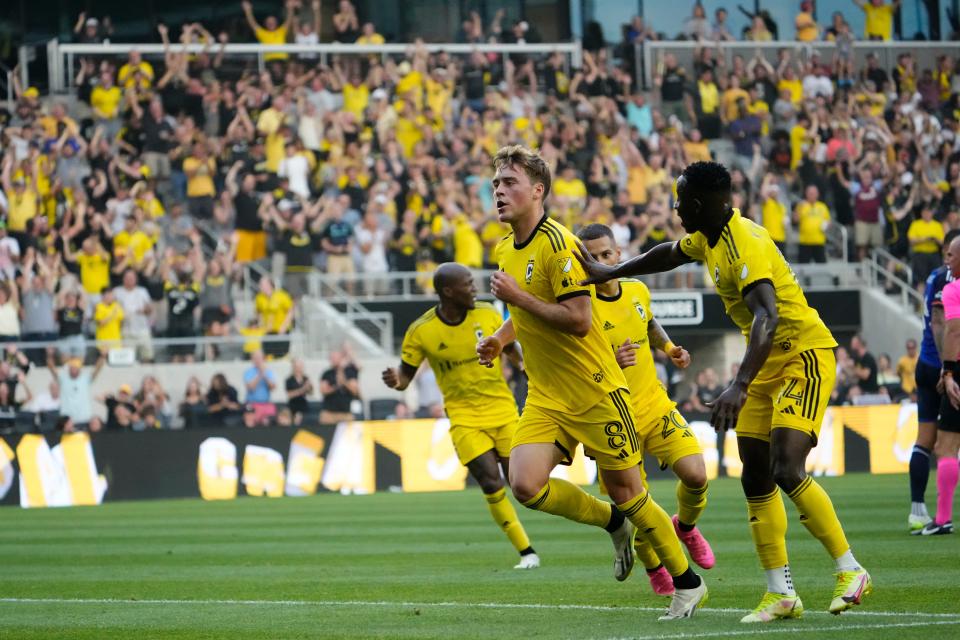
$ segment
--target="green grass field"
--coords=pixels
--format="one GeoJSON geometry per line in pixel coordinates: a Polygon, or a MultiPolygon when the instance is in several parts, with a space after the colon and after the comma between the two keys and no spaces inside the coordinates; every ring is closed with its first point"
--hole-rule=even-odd
{"type": "MultiPolygon", "coordinates": [[[[857,556],[874,575],[875,593],[856,612],[837,617],[825,613],[833,589],[832,562],[798,522],[791,504],[789,542],[794,579],[807,609],[803,619],[750,628],[737,622],[745,609],[754,607],[764,589],[763,575],[754,556],[737,480],[714,481],[702,528],[714,546],[719,564],[705,575],[710,589],[710,603],[692,620],[661,624],[656,619],[668,600],[653,596],[642,569],[623,584],[613,581],[611,546],[605,532],[523,509],[521,516],[544,564],[539,570],[514,571],[515,553],[490,519],[479,492],[268,499],[245,498],[221,504],[190,500],[108,504],[94,508],[0,511],[0,638],[127,638],[508,638],[718,638],[759,634],[848,639],[960,637],[960,535],[918,539],[905,534],[906,477],[856,475],[822,480],[834,499],[857,556]]],[[[653,483],[654,496],[670,511],[675,504],[672,483],[653,483]]]]}

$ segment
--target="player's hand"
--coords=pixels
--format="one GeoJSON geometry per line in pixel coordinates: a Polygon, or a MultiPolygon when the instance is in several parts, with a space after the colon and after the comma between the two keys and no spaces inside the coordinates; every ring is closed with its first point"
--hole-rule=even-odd
{"type": "Polygon", "coordinates": [[[385,385],[394,390],[399,384],[399,376],[397,370],[389,366],[382,371],[382,379],[385,385]]]}
{"type": "Polygon", "coordinates": [[[640,346],[627,338],[619,347],[616,352],[616,360],[621,369],[636,365],[636,351],[640,346]]]}
{"type": "Polygon", "coordinates": [[[675,366],[681,369],[686,369],[691,364],[691,357],[688,351],[682,347],[675,345],[667,354],[675,366]]]}
{"type": "Polygon", "coordinates": [[[945,376],[943,379],[946,395],[954,409],[960,410],[960,386],[954,378],[953,376],[945,376]]]}
{"type": "Polygon", "coordinates": [[[729,429],[734,429],[736,425],[738,416],[746,398],[746,387],[733,381],[714,402],[705,404],[712,409],[710,424],[718,432],[724,432],[729,429]]]}
{"type": "Polygon", "coordinates": [[[523,292],[514,278],[505,272],[497,271],[491,277],[491,293],[500,300],[508,304],[515,304],[523,292]]]}
{"type": "Polygon", "coordinates": [[[574,255],[580,263],[588,277],[579,283],[581,285],[598,284],[610,280],[613,276],[614,267],[603,264],[594,259],[587,249],[578,239],[577,244],[578,249],[573,251],[574,255]]]}
{"type": "Polygon", "coordinates": [[[493,336],[489,336],[480,341],[477,345],[476,349],[480,364],[489,368],[494,366],[492,365],[500,355],[503,349],[503,345],[497,337],[493,336]]]}

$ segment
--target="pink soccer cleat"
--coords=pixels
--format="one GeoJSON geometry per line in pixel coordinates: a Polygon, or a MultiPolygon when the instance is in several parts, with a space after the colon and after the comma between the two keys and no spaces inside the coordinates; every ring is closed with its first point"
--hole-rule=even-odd
{"type": "Polygon", "coordinates": [[[694,562],[704,569],[709,569],[713,567],[716,561],[711,546],[696,527],[690,531],[684,532],[679,527],[678,515],[674,515],[672,519],[676,533],[681,542],[686,546],[694,562]]]}
{"type": "Polygon", "coordinates": [[[647,572],[652,588],[655,594],[659,596],[672,596],[675,591],[672,577],[662,564],[658,569],[652,572],[647,572]]]}

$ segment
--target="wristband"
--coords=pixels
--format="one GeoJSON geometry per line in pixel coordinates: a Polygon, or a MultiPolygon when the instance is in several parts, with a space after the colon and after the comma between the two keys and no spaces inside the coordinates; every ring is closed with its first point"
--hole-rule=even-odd
{"type": "Polygon", "coordinates": [[[670,355],[670,353],[674,348],[676,346],[673,342],[668,340],[664,346],[663,347],[663,351],[665,354],[670,355]]]}

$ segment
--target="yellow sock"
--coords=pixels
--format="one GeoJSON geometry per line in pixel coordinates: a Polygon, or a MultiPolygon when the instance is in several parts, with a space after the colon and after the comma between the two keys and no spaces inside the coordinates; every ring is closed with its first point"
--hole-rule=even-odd
{"type": "Polygon", "coordinates": [[[752,498],[748,497],[747,502],[750,530],[761,565],[765,570],[779,568],[788,564],[785,540],[787,521],[785,508],[779,488],[775,488],[773,492],[764,496],[752,498]]]}
{"type": "Polygon", "coordinates": [[[669,516],[652,498],[649,493],[643,492],[625,503],[617,505],[619,510],[638,528],[637,535],[647,541],[670,574],[675,577],[684,574],[689,566],[669,516]]]}
{"type": "Polygon", "coordinates": [[[707,504],[707,492],[708,484],[698,488],[691,488],[678,481],[676,494],[678,502],[678,520],[682,523],[688,525],[695,525],[705,509],[707,504]]]}
{"type": "Polygon", "coordinates": [[[634,549],[637,561],[641,562],[646,570],[653,570],[662,564],[658,555],[649,542],[638,534],[635,540],[634,549]]]}
{"type": "Polygon", "coordinates": [[[484,494],[492,517],[497,524],[504,532],[512,544],[518,552],[526,550],[531,546],[530,541],[522,525],[512,504],[507,498],[506,489],[502,488],[493,494],[484,494]]]}
{"type": "Polygon", "coordinates": [[[841,524],[836,514],[830,498],[820,485],[808,476],[789,496],[796,506],[800,514],[800,521],[814,537],[818,539],[834,559],[840,557],[850,549],[841,524]]]}
{"type": "Polygon", "coordinates": [[[561,516],[574,521],[604,528],[610,521],[612,510],[611,505],[588,494],[577,486],[565,480],[554,478],[550,478],[547,484],[530,500],[523,503],[526,507],[555,515],[561,516]]]}

